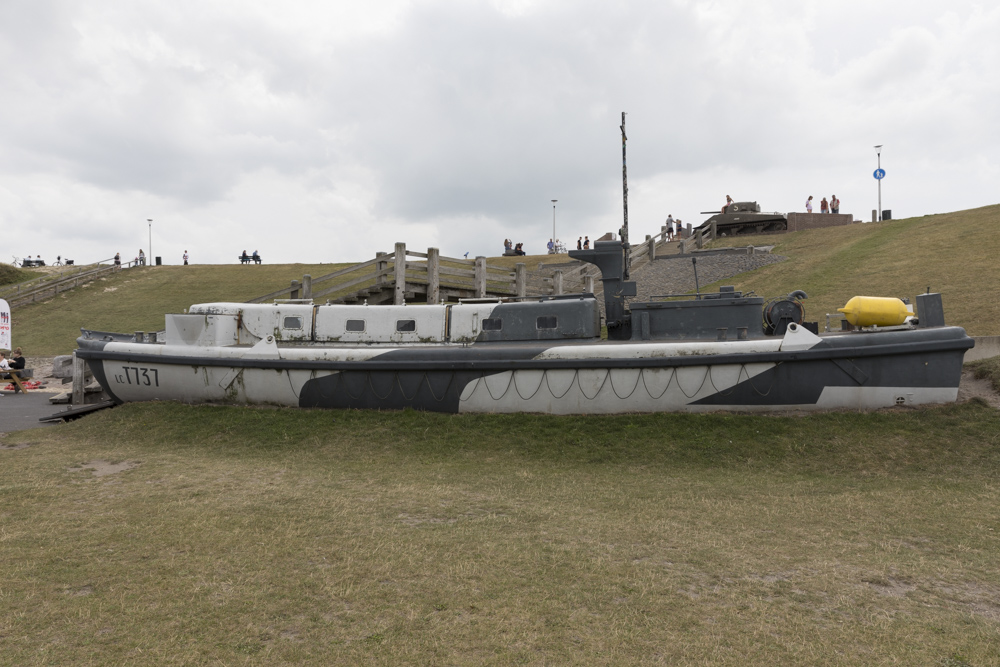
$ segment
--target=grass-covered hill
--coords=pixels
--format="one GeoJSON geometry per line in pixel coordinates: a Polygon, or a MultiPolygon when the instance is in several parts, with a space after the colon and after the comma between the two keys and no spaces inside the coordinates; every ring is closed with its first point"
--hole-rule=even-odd
{"type": "Polygon", "coordinates": [[[757,237],[722,239],[715,245],[775,244],[774,253],[787,256],[789,260],[725,281],[742,290],[752,290],[762,296],[776,296],[799,288],[811,297],[806,301],[807,319],[823,321],[825,313],[833,313],[855,295],[912,297],[927,290],[943,293],[946,322],[966,328],[970,335],[994,335],[1000,333],[1000,264],[1000,204],[972,210],[889,221],[757,237]]]}
{"type": "MultiPolygon", "coordinates": [[[[808,319],[823,321],[825,313],[833,313],[855,295],[913,297],[929,288],[943,293],[946,321],[966,328],[972,336],[1000,334],[1000,301],[994,295],[1000,293],[1000,242],[1000,204],[968,211],[770,236],[720,240],[717,245],[776,244],[774,252],[790,259],[725,281],[768,298],[802,288],[810,297],[806,304],[808,319]]],[[[339,265],[218,265],[166,266],[128,269],[42,303],[19,307],[14,314],[15,343],[33,355],[66,354],[72,350],[80,327],[112,331],[159,330],[164,326],[164,313],[179,312],[195,303],[249,299],[284,287],[305,273],[316,277],[335,271],[339,265]]],[[[490,265],[511,266],[520,260],[532,268],[551,258],[542,255],[519,258],[489,258],[490,265]]],[[[17,271],[7,282],[25,279],[31,272],[17,271]]],[[[1,285],[7,274],[0,274],[1,285]]]]}

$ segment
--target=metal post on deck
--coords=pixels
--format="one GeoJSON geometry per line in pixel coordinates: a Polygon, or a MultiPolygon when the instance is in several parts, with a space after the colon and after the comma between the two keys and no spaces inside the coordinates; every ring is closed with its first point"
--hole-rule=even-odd
{"type": "Polygon", "coordinates": [[[401,305],[404,303],[406,283],[405,278],[406,258],[405,243],[396,242],[395,246],[394,269],[394,279],[395,283],[394,296],[394,305],[401,305]]]}
{"type": "Polygon", "coordinates": [[[486,258],[483,256],[477,256],[475,260],[475,296],[478,298],[482,298],[486,296],[486,258]]]}

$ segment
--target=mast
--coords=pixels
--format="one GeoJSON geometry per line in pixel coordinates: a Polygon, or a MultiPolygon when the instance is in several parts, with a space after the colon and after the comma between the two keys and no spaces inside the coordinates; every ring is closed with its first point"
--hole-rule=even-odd
{"type": "Polygon", "coordinates": [[[628,195],[626,153],[626,146],[627,138],[625,130],[625,120],[626,112],[622,112],[622,122],[620,127],[622,139],[622,165],[623,187],[623,204],[624,222],[620,231],[625,257],[623,279],[628,281],[630,272],[630,249],[628,231],[628,203],[627,199],[628,195]]]}

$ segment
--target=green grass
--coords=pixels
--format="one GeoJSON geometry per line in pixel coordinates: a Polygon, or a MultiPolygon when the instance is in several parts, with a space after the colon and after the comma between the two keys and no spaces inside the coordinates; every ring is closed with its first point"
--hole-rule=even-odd
{"type": "Polygon", "coordinates": [[[0,286],[11,285],[31,280],[39,276],[37,272],[17,268],[9,264],[0,264],[0,286]]]}
{"type": "Polygon", "coordinates": [[[720,239],[713,247],[754,244],[775,244],[774,252],[790,259],[726,281],[741,290],[749,290],[771,297],[802,288],[810,297],[805,303],[808,319],[825,320],[825,313],[834,313],[852,297],[858,295],[912,297],[928,289],[942,293],[947,323],[965,327],[970,335],[993,335],[1000,331],[1000,300],[991,297],[1000,292],[1000,264],[995,259],[1000,253],[1000,204],[972,210],[915,218],[764,236],[720,239]]]}
{"type": "Polygon", "coordinates": [[[859,664],[988,665],[1000,663],[1000,538],[1000,420],[996,411],[977,402],[934,409],[812,415],[808,418],[735,415],[630,415],[611,417],[480,416],[133,404],[50,429],[10,434],[0,441],[0,558],[5,570],[0,590],[0,653],[5,664],[584,664],[855,665],[859,664]],[[98,461],[133,464],[131,469],[97,478],[88,468],[98,461]]]}

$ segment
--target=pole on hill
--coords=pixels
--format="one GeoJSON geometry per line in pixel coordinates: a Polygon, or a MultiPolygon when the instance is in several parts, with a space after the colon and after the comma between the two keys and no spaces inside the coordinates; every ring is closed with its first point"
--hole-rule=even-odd
{"type": "Polygon", "coordinates": [[[625,254],[625,259],[623,277],[624,280],[629,280],[630,268],[630,251],[628,229],[628,214],[627,197],[628,193],[627,178],[626,151],[626,146],[627,138],[625,130],[625,120],[626,112],[622,112],[622,122],[620,127],[622,139],[623,169],[623,209],[624,219],[620,234],[625,254]]]}

